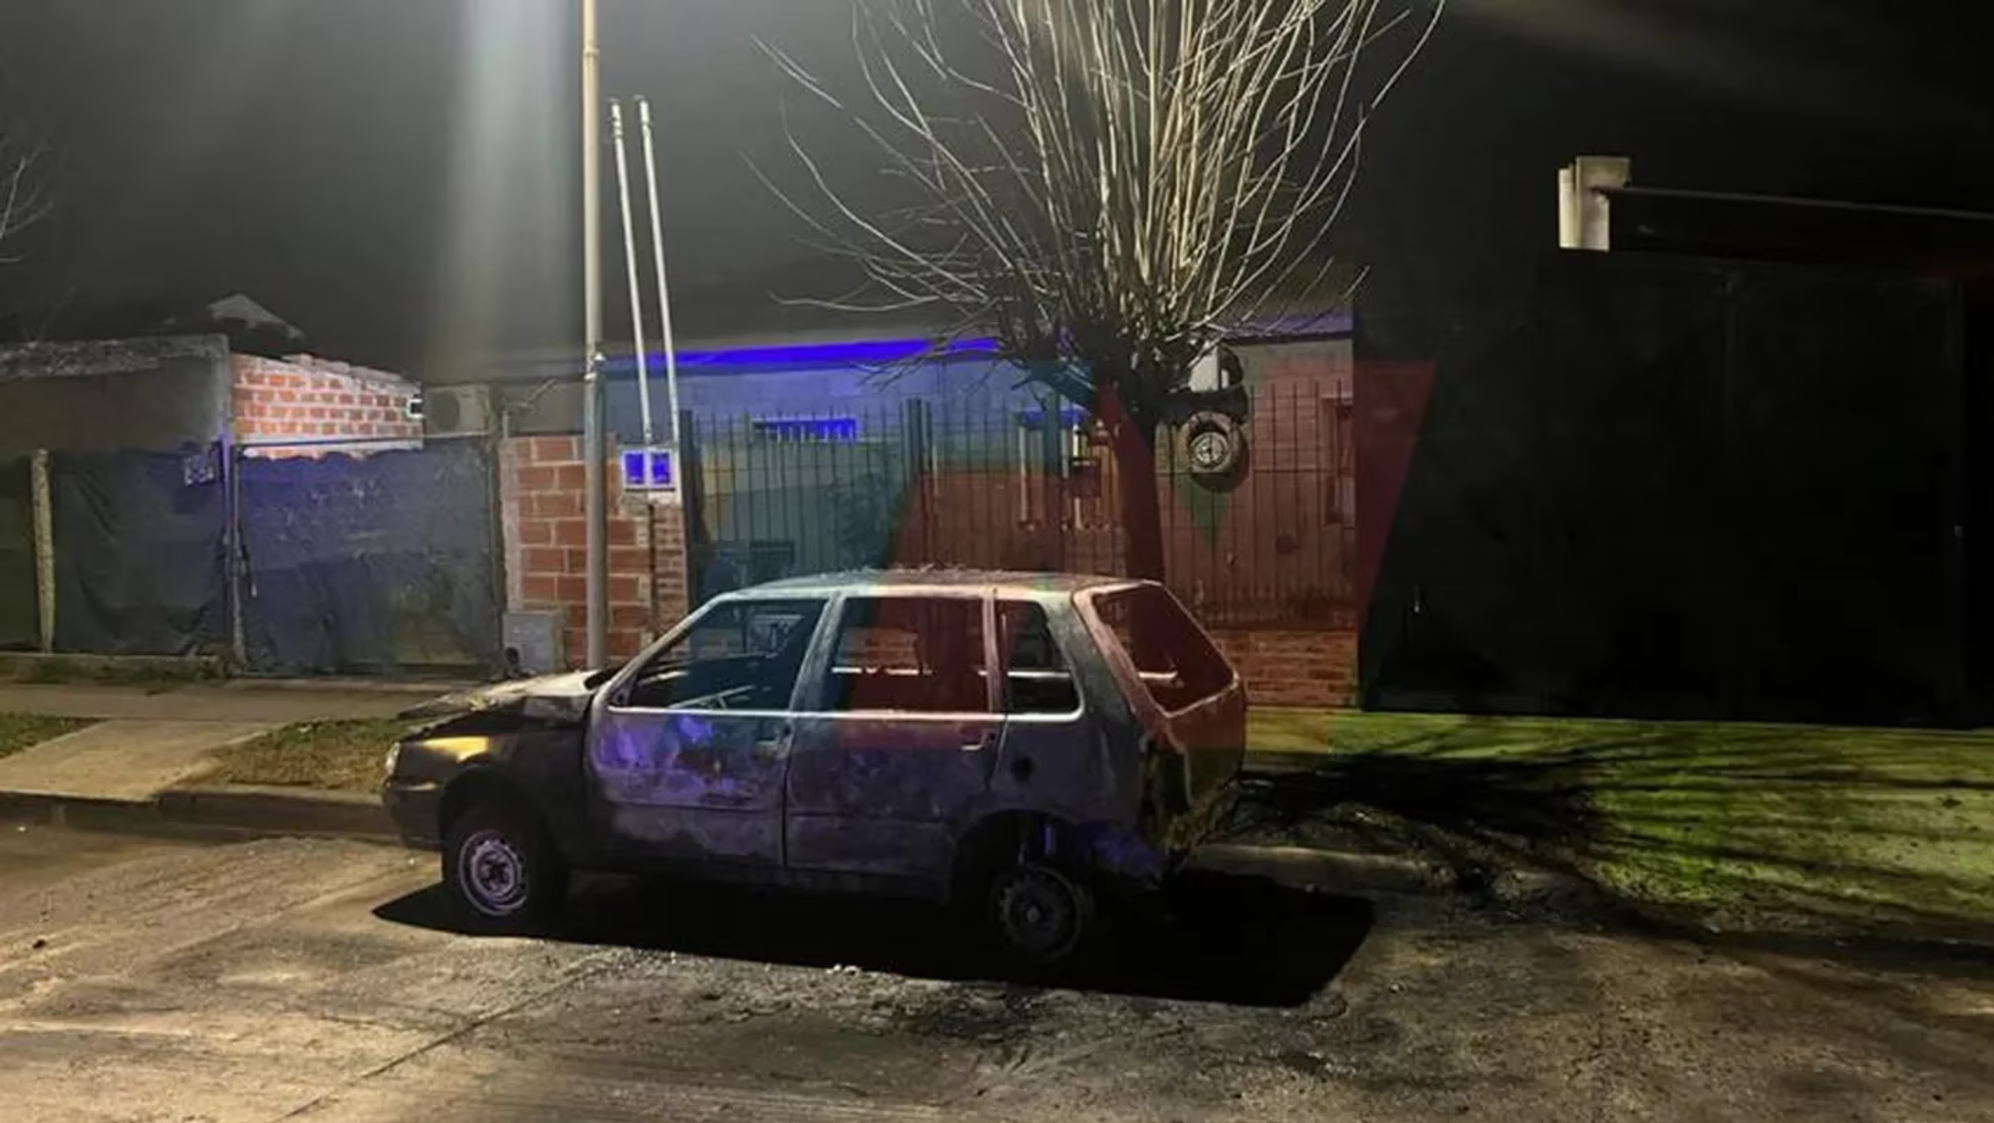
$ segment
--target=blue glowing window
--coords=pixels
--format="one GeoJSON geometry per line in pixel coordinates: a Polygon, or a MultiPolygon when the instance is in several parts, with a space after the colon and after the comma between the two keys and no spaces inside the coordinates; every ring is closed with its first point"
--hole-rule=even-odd
{"type": "Polygon", "coordinates": [[[860,425],[858,419],[850,417],[778,419],[761,419],[753,422],[753,429],[757,439],[788,443],[813,443],[828,444],[857,443],[860,438],[860,425]]]}
{"type": "Polygon", "coordinates": [[[651,463],[650,480],[646,482],[644,469],[645,453],[640,449],[627,449],[621,455],[625,485],[633,489],[671,489],[675,479],[671,454],[668,449],[654,449],[650,454],[651,463]]]}

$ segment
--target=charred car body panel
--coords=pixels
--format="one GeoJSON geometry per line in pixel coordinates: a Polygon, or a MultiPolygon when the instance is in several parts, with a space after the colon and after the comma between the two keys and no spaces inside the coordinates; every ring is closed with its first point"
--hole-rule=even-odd
{"type": "Polygon", "coordinates": [[[400,745],[383,797],[410,842],[434,845],[454,810],[494,792],[532,809],[572,865],[628,872],[670,871],[813,886],[874,888],[945,898],[960,867],[964,842],[997,823],[1034,832],[1035,846],[1068,848],[1086,868],[1155,881],[1214,821],[1244,752],[1244,686],[1198,627],[1161,586],[1112,578],[920,571],[834,575],[773,583],[717,598],[620,671],[518,682],[454,701],[465,711],[400,745]],[[1116,611],[1170,615],[1154,630],[1173,651],[1153,659],[1117,629],[1116,611]]]}

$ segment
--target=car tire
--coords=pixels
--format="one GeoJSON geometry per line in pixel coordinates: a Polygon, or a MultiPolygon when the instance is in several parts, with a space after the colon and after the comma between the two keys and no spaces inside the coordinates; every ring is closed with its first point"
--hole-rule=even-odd
{"type": "Polygon", "coordinates": [[[985,897],[989,930],[1001,950],[1013,961],[1029,967],[1048,967],[1070,960],[1081,947],[1094,926],[1095,900],[1090,888],[1066,872],[1044,863],[1024,862],[999,871],[990,879],[985,897]]]}
{"type": "Polygon", "coordinates": [[[442,854],[442,883],[465,925],[473,930],[495,933],[521,933],[536,930],[554,918],[567,897],[568,869],[535,815],[507,802],[488,802],[474,805],[453,819],[446,830],[442,854]]]}

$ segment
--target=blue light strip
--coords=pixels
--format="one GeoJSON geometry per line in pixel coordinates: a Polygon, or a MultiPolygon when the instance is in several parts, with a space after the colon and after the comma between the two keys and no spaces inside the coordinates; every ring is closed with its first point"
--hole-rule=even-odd
{"type": "MultiPolygon", "coordinates": [[[[677,363],[682,367],[827,367],[876,365],[915,359],[934,352],[944,357],[994,356],[998,346],[994,339],[955,340],[938,348],[933,340],[909,339],[776,346],[678,352],[677,363]]],[[[603,368],[610,374],[631,374],[636,370],[633,356],[614,355],[606,357],[603,368]]],[[[650,355],[652,370],[663,366],[663,354],[650,355]]]]}
{"type": "MultiPolygon", "coordinates": [[[[939,345],[932,339],[906,338],[682,351],[676,356],[679,367],[715,369],[756,367],[797,368],[883,365],[933,355],[940,359],[996,356],[998,341],[987,338],[958,340],[939,345]]],[[[1254,332],[1241,336],[1241,342],[1264,336],[1277,337],[1288,331],[1307,330],[1324,334],[1348,333],[1354,325],[1348,315],[1269,319],[1254,332]]],[[[603,366],[605,374],[634,375],[635,359],[628,355],[606,355],[603,366]]],[[[648,355],[652,368],[663,368],[665,356],[660,352],[648,355]]]]}

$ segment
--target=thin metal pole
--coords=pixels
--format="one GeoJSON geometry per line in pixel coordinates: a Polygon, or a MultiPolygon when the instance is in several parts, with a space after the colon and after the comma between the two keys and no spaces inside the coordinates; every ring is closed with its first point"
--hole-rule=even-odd
{"type": "Polygon", "coordinates": [[[643,308],[629,187],[628,163],[621,101],[612,98],[609,105],[615,159],[627,277],[631,304],[632,326],[644,450],[644,486],[648,488],[652,479],[651,450],[654,446],[654,430],[648,380],[648,362],[644,331],[643,308]]]}
{"type": "Polygon", "coordinates": [[[39,649],[45,653],[54,652],[57,604],[55,550],[53,530],[51,453],[46,449],[37,449],[31,454],[30,473],[33,542],[35,553],[39,649]]]}
{"type": "Polygon", "coordinates": [[[582,0],[582,133],[584,232],[584,298],[585,326],[583,449],[585,468],[585,583],[587,665],[597,669],[607,664],[607,519],[603,401],[601,380],[603,321],[601,282],[600,111],[598,0],[582,0]]]}
{"type": "Polygon", "coordinates": [[[675,338],[667,278],[652,122],[648,98],[636,97],[647,179],[653,250],[660,306],[660,329],[665,365],[668,399],[672,422],[671,438],[674,458],[680,455],[678,448],[681,441],[677,362],[675,338]]]}

